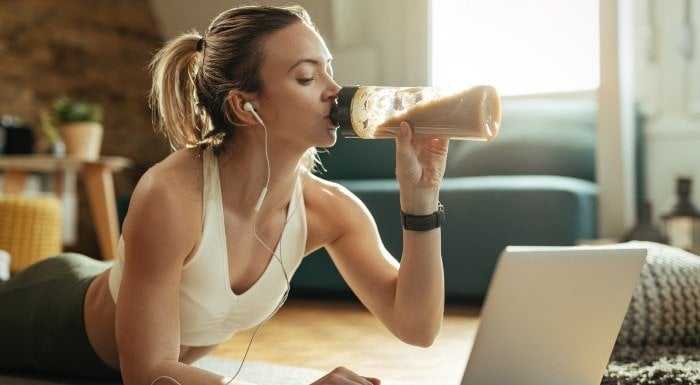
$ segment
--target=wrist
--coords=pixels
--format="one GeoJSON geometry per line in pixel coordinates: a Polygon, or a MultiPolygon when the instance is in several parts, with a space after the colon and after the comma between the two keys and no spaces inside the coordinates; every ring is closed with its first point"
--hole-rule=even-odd
{"type": "Polygon", "coordinates": [[[442,204],[438,204],[438,207],[436,211],[427,215],[415,215],[407,214],[402,211],[401,214],[401,220],[402,226],[405,230],[418,231],[429,231],[441,227],[445,220],[445,213],[442,204]]]}
{"type": "Polygon", "coordinates": [[[407,191],[401,190],[400,197],[400,207],[402,212],[414,215],[425,215],[433,213],[437,210],[439,202],[439,190],[414,188],[407,191]]]}

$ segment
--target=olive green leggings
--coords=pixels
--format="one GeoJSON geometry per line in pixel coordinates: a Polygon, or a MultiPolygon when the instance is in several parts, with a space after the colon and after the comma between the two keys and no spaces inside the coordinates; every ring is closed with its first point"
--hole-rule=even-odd
{"type": "Polygon", "coordinates": [[[66,253],[40,261],[0,284],[0,371],[25,371],[95,379],[118,379],[121,374],[102,362],[89,344],[85,330],[83,315],[83,305],[88,286],[96,276],[107,269],[111,265],[79,254],[66,253]]]}

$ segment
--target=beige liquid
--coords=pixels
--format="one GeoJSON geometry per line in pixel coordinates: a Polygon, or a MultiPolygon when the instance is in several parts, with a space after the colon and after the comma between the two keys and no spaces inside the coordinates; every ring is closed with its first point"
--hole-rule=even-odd
{"type": "Polygon", "coordinates": [[[414,135],[419,136],[471,140],[490,141],[497,135],[501,122],[500,99],[495,89],[488,86],[476,86],[457,93],[430,100],[418,102],[404,112],[385,120],[374,127],[364,127],[357,135],[366,138],[391,138],[397,135],[400,122],[405,121],[409,123],[413,129],[414,135]]]}

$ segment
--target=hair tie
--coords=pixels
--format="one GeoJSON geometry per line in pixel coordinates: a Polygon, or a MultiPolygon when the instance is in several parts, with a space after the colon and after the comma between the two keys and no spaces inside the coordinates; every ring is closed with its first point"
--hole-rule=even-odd
{"type": "Polygon", "coordinates": [[[197,45],[197,51],[202,52],[206,44],[204,37],[202,37],[198,40],[197,45]]]}

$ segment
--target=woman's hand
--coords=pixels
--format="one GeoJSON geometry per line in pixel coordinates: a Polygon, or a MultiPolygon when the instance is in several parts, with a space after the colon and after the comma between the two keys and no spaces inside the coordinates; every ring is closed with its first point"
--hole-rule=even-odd
{"type": "Polygon", "coordinates": [[[311,384],[312,385],[380,385],[381,383],[379,379],[375,378],[361,376],[343,367],[338,367],[323,377],[311,384]]]}
{"type": "Polygon", "coordinates": [[[414,137],[411,128],[407,122],[401,122],[399,133],[396,139],[396,173],[401,192],[401,206],[404,211],[415,215],[433,213],[437,206],[437,197],[439,189],[445,170],[449,139],[414,137]]]}

